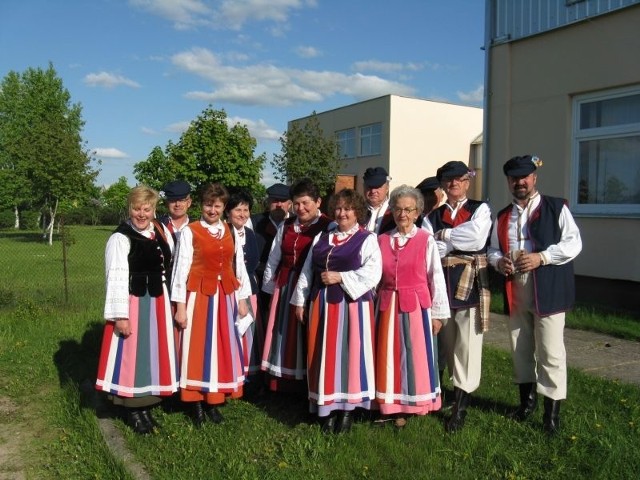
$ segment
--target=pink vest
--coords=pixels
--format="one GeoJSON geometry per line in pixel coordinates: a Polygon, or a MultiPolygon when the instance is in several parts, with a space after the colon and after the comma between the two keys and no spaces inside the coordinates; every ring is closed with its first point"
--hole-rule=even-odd
{"type": "Polygon", "coordinates": [[[417,309],[416,298],[417,298],[421,308],[425,309],[430,307],[432,303],[426,275],[426,254],[427,244],[429,233],[419,228],[416,234],[401,250],[395,250],[391,248],[391,232],[379,235],[378,240],[382,255],[383,270],[381,283],[379,291],[379,311],[386,311],[389,307],[393,291],[397,292],[399,308],[400,312],[412,312],[417,309]]]}

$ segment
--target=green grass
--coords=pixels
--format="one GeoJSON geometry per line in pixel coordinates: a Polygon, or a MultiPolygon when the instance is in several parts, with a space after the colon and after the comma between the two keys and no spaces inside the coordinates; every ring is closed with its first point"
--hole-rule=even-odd
{"type": "MultiPolygon", "coordinates": [[[[412,419],[400,433],[392,428],[377,429],[365,421],[357,423],[350,435],[324,436],[306,412],[306,402],[295,397],[275,396],[262,404],[240,399],[223,407],[226,424],[195,429],[179,406],[156,411],[163,428],[160,433],[147,437],[134,436],[119,419],[114,420],[134,458],[156,479],[226,478],[269,479],[380,478],[538,479],[559,478],[635,478],[640,468],[640,388],[569,371],[569,398],[561,408],[561,433],[550,440],[541,432],[541,411],[530,421],[520,425],[503,417],[517,401],[517,391],[511,384],[511,363],[509,353],[486,347],[483,362],[483,382],[475,395],[463,430],[454,435],[445,435],[440,414],[412,419]]],[[[60,243],[50,247],[27,235],[0,234],[0,288],[0,394],[20,407],[14,415],[0,415],[0,427],[17,429],[23,442],[22,455],[28,478],[109,479],[132,479],[119,459],[113,458],[99,429],[92,391],[102,326],[104,244],[111,229],[73,228],[74,244],[69,247],[69,303],[64,302],[60,243]]],[[[622,318],[621,326],[635,322],[622,318]]],[[[10,473],[0,466],[0,476],[10,473]]],[[[589,312],[595,322],[600,314],[589,312]]]]}

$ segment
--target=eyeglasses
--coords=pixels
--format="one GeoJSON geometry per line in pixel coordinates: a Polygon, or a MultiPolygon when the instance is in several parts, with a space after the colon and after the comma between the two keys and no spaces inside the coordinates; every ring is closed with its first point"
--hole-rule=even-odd
{"type": "Polygon", "coordinates": [[[443,178],[443,182],[446,183],[452,183],[455,181],[459,183],[466,182],[464,181],[468,181],[471,179],[467,176],[463,176],[463,177],[448,177],[443,178]]]}
{"type": "Polygon", "coordinates": [[[408,215],[417,210],[417,208],[393,208],[392,210],[394,214],[399,215],[400,215],[403,213],[407,214],[408,215]]]}

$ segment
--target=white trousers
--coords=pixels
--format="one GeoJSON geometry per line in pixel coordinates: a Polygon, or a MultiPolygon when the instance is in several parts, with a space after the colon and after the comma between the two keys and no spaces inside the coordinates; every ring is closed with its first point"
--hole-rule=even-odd
{"type": "Polygon", "coordinates": [[[476,307],[475,308],[451,310],[451,318],[445,320],[438,337],[440,342],[439,347],[439,357],[440,363],[439,367],[442,371],[446,364],[454,386],[468,393],[475,391],[479,387],[481,375],[483,333],[476,330],[476,315],[480,313],[476,307]]]}
{"type": "Polygon", "coordinates": [[[511,348],[514,370],[514,383],[537,383],[537,392],[553,400],[562,400],[566,398],[567,388],[567,377],[566,352],[563,338],[565,322],[565,312],[542,317],[535,314],[534,299],[534,288],[532,275],[527,275],[526,279],[521,283],[514,281],[513,294],[513,307],[508,323],[510,332],[511,348]]]}

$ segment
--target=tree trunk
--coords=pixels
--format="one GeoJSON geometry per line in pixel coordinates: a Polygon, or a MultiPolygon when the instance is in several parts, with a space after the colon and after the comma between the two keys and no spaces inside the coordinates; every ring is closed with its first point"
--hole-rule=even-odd
{"type": "Polygon", "coordinates": [[[14,225],[14,229],[19,229],[20,227],[20,223],[18,205],[14,206],[15,221],[14,225]]]}
{"type": "Polygon", "coordinates": [[[55,223],[55,219],[57,211],[58,203],[58,199],[56,199],[54,208],[50,207],[50,221],[47,227],[48,233],[48,241],[49,245],[52,245],[52,240],[53,230],[55,223]]]}

